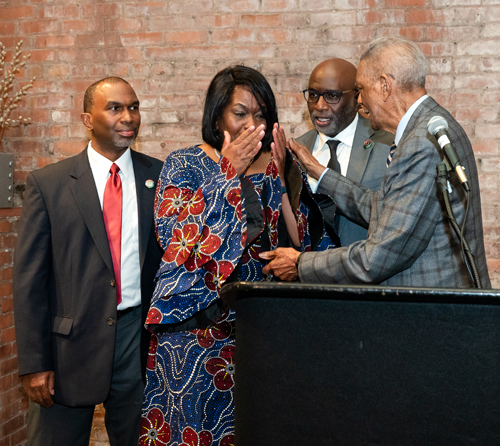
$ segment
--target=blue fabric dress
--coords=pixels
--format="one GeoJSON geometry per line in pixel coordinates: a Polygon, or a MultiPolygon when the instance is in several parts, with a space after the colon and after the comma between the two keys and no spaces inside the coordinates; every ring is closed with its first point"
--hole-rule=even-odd
{"type": "MultiPolygon", "coordinates": [[[[260,251],[276,249],[283,238],[278,233],[281,209],[281,180],[271,157],[266,173],[239,177],[230,162],[223,156],[217,164],[197,146],[175,151],[166,159],[156,192],[155,213],[157,237],[165,252],[156,279],[156,286],[145,325],[153,332],[148,357],[142,423],[139,444],[150,446],[206,446],[213,445],[228,446],[234,444],[234,383],[235,375],[234,352],[234,311],[225,308],[219,297],[220,288],[228,280],[256,281],[269,280],[261,274],[265,263],[259,257],[260,251]]],[[[296,211],[302,250],[311,250],[308,223],[309,207],[299,202],[296,211]]],[[[316,245],[316,250],[336,247],[323,229],[323,235],[316,245]]]]}

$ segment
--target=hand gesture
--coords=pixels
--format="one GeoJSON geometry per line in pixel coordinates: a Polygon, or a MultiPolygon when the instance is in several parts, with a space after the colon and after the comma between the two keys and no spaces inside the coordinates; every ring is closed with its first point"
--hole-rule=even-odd
{"type": "Polygon", "coordinates": [[[304,146],[298,143],[292,138],[290,138],[287,143],[287,146],[295,156],[298,160],[304,170],[314,179],[318,180],[325,169],[325,166],[321,165],[308,149],[304,146]]]}
{"type": "Polygon", "coordinates": [[[272,274],[282,280],[291,282],[298,279],[298,273],[297,260],[300,254],[300,252],[292,248],[277,248],[276,250],[272,251],[263,252],[259,254],[259,257],[265,260],[271,260],[270,263],[263,268],[263,275],[272,274]]]}
{"type": "Polygon", "coordinates": [[[256,128],[251,126],[240,134],[235,140],[231,142],[231,137],[228,131],[224,131],[224,143],[220,153],[229,160],[239,175],[243,174],[252,163],[254,158],[258,153],[262,146],[262,142],[261,141],[265,134],[264,125],[261,125],[256,128]]]}
{"type": "Polygon", "coordinates": [[[275,123],[272,130],[273,137],[273,141],[271,144],[273,158],[283,184],[285,180],[285,171],[286,149],[286,138],[285,133],[283,127],[276,123],[275,123]]]}

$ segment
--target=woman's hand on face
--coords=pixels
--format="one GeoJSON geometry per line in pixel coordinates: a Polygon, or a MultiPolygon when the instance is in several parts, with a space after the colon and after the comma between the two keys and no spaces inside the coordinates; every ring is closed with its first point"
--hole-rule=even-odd
{"type": "Polygon", "coordinates": [[[265,129],[264,125],[259,125],[256,129],[253,125],[241,133],[235,140],[231,142],[231,137],[228,131],[224,131],[224,143],[220,153],[229,160],[239,175],[243,174],[251,164],[254,158],[258,153],[262,146],[262,142],[261,141],[265,134],[265,129]]]}
{"type": "Polygon", "coordinates": [[[286,152],[286,138],[285,133],[283,127],[276,122],[273,127],[273,141],[271,144],[272,154],[281,179],[284,183],[285,168],[286,152]]]}

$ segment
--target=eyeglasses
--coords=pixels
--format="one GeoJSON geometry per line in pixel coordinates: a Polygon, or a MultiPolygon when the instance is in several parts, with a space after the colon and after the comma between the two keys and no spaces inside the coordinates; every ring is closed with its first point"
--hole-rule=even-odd
{"type": "Polygon", "coordinates": [[[335,104],[339,103],[343,94],[355,91],[357,93],[359,89],[353,89],[345,91],[328,90],[321,93],[314,90],[306,89],[303,92],[305,100],[310,103],[316,103],[322,95],[326,102],[331,104],[335,104]]]}

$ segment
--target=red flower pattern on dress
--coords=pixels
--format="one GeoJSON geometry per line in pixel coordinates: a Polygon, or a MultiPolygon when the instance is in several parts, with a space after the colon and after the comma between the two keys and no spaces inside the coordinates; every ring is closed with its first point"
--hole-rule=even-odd
{"type": "Polygon", "coordinates": [[[232,332],[232,327],[230,323],[226,320],[229,314],[229,310],[219,318],[215,325],[204,330],[193,330],[197,335],[197,340],[199,345],[205,348],[209,348],[217,341],[228,339],[232,332]]]}
{"type": "Polygon", "coordinates": [[[278,210],[274,211],[269,207],[266,207],[266,216],[268,225],[270,229],[270,234],[271,248],[275,248],[278,243],[278,222],[280,214],[278,210]]]}
{"type": "Polygon", "coordinates": [[[212,254],[216,252],[220,248],[222,241],[220,237],[211,233],[209,226],[203,226],[201,237],[194,245],[190,256],[184,265],[187,270],[191,272],[197,269],[210,260],[212,254]]]}
{"type": "Polygon", "coordinates": [[[222,285],[234,270],[234,267],[231,262],[227,261],[220,261],[218,262],[213,259],[204,265],[204,268],[207,272],[204,277],[205,284],[210,290],[215,291],[219,291],[222,285]]]}
{"type": "Polygon", "coordinates": [[[234,346],[230,345],[225,345],[219,352],[219,357],[212,358],[207,361],[205,368],[208,373],[214,376],[213,380],[216,388],[221,391],[226,391],[231,389],[234,385],[234,375],[235,371],[234,356],[234,346]]]}
{"type": "Polygon", "coordinates": [[[193,196],[193,192],[189,189],[183,188],[179,188],[174,186],[170,186],[165,188],[161,198],[161,202],[158,209],[157,214],[158,217],[170,217],[174,215],[178,215],[182,212],[186,205],[193,196]]]}
{"type": "Polygon", "coordinates": [[[139,442],[139,446],[166,446],[171,437],[171,429],[168,423],[164,419],[163,413],[158,408],[154,408],[149,411],[145,417],[143,415],[141,422],[141,426],[139,442]]]}
{"type": "Polygon", "coordinates": [[[178,228],[174,229],[171,241],[166,250],[163,256],[163,260],[167,262],[171,262],[175,260],[177,266],[182,265],[188,258],[199,236],[198,227],[196,224],[186,224],[180,229],[178,228]]]}
{"type": "Polygon", "coordinates": [[[260,237],[256,242],[251,245],[245,252],[242,257],[242,264],[244,264],[248,263],[251,259],[252,258],[257,261],[261,261],[259,255],[262,251],[260,241],[260,237]]]}
{"type": "Polygon", "coordinates": [[[225,436],[220,440],[219,445],[220,446],[234,446],[235,444],[235,439],[233,434],[230,434],[225,436]]]}
{"type": "Polygon", "coordinates": [[[238,219],[241,221],[242,215],[242,209],[241,188],[239,187],[235,188],[234,188],[229,191],[226,198],[230,205],[231,204],[235,208],[238,219]]]}
{"type": "Polygon", "coordinates": [[[212,440],[213,440],[211,432],[204,430],[197,433],[194,429],[189,426],[183,430],[182,435],[182,439],[183,443],[178,446],[208,446],[212,445],[212,440]]]}
{"type": "Polygon", "coordinates": [[[195,216],[199,215],[203,212],[205,208],[205,204],[203,194],[200,187],[196,192],[189,200],[178,216],[177,220],[180,222],[184,221],[189,215],[195,216]]]}
{"type": "Polygon", "coordinates": [[[278,177],[279,173],[273,158],[272,156],[266,170],[266,174],[267,176],[271,176],[274,180],[275,179],[278,177]]]}
{"type": "Polygon", "coordinates": [[[228,159],[224,157],[222,157],[220,164],[221,169],[222,173],[226,173],[226,180],[229,180],[237,176],[237,173],[235,169],[228,159]]]}
{"type": "Polygon", "coordinates": [[[153,308],[149,310],[145,324],[158,324],[160,323],[162,319],[162,315],[160,311],[155,308],[153,308]]]}
{"type": "Polygon", "coordinates": [[[307,228],[307,219],[305,215],[297,209],[296,213],[298,225],[298,229],[299,237],[300,241],[303,242],[306,232],[307,228]]]}
{"type": "Polygon", "coordinates": [[[158,337],[154,334],[152,334],[149,348],[148,352],[148,356],[147,360],[146,367],[149,370],[154,370],[156,367],[156,354],[158,346],[158,337]]]}

